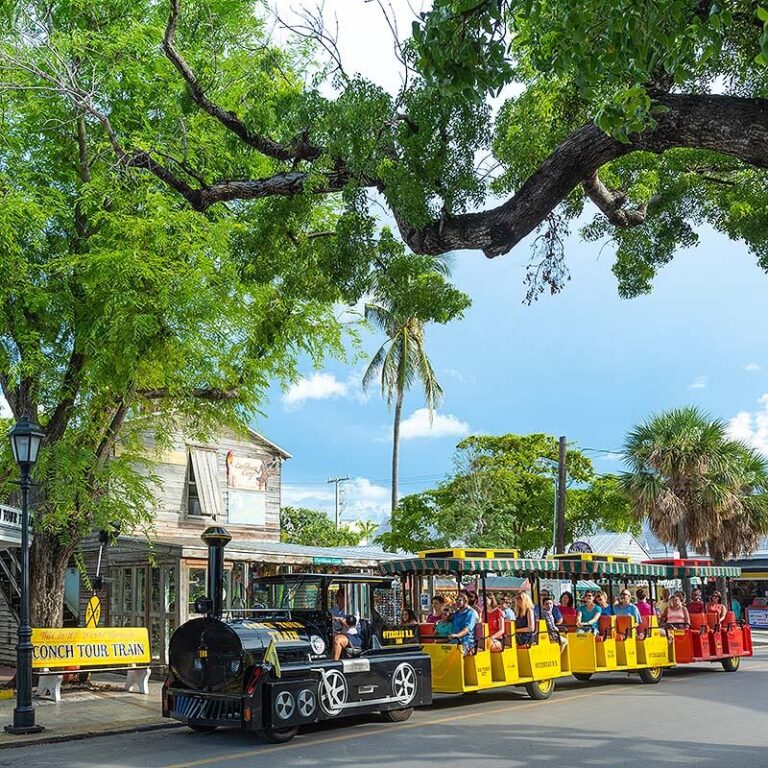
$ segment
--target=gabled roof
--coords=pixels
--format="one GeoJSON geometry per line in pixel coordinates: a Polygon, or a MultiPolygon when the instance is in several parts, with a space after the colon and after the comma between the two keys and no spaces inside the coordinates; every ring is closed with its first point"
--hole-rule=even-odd
{"type": "Polygon", "coordinates": [[[252,439],[256,440],[265,444],[271,448],[284,459],[291,459],[293,455],[286,451],[276,444],[266,438],[255,430],[248,428],[248,432],[252,439]]]}

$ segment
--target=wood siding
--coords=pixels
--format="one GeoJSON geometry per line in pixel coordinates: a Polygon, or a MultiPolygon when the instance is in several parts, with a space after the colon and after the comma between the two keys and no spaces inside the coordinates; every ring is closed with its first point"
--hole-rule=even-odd
{"type": "MultiPolygon", "coordinates": [[[[159,478],[159,485],[155,488],[156,506],[154,518],[154,527],[158,537],[167,534],[197,537],[212,522],[212,518],[200,515],[189,515],[186,506],[190,449],[201,448],[215,452],[218,484],[223,502],[223,513],[217,516],[216,522],[227,526],[235,538],[243,540],[279,541],[280,527],[279,518],[281,494],[281,461],[271,470],[267,484],[265,526],[230,524],[228,519],[229,499],[226,460],[228,452],[232,451],[238,456],[261,460],[269,463],[278,457],[277,450],[255,437],[243,438],[228,431],[206,444],[188,442],[180,431],[174,435],[172,448],[158,457],[152,464],[151,472],[159,478]]],[[[147,448],[154,451],[153,440],[147,438],[147,448]]]]}

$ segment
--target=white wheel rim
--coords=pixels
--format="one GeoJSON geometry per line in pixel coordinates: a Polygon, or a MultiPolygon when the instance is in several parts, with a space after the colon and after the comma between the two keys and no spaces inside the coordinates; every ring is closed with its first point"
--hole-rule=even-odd
{"type": "Polygon", "coordinates": [[[414,699],[417,689],[417,677],[414,669],[410,664],[402,663],[396,668],[392,679],[393,693],[396,699],[403,704],[408,704],[414,699]]]}
{"type": "Polygon", "coordinates": [[[316,706],[316,701],[314,693],[308,689],[302,689],[298,696],[298,706],[300,714],[304,717],[309,717],[314,713],[316,706]]]}
{"type": "Polygon", "coordinates": [[[325,713],[331,716],[339,714],[342,710],[347,698],[347,688],[346,681],[343,675],[336,671],[332,670],[326,674],[324,679],[321,681],[320,704],[325,713]]]}
{"type": "Polygon", "coordinates": [[[289,720],[295,711],[295,702],[291,692],[283,691],[278,694],[275,701],[275,710],[278,717],[283,720],[289,720]]]}

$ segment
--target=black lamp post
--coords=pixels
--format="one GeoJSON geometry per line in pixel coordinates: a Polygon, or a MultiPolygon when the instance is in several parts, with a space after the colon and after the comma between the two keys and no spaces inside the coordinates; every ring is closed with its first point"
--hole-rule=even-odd
{"type": "Polygon", "coordinates": [[[32,662],[33,646],[31,640],[29,584],[29,522],[28,495],[31,484],[30,473],[36,462],[44,434],[40,427],[24,414],[9,433],[9,437],[14,458],[19,466],[21,475],[20,483],[22,495],[22,513],[21,542],[22,556],[21,607],[18,634],[17,657],[17,700],[13,715],[13,724],[5,727],[6,732],[17,734],[37,733],[45,729],[35,723],[35,711],[32,705],[32,662]]]}

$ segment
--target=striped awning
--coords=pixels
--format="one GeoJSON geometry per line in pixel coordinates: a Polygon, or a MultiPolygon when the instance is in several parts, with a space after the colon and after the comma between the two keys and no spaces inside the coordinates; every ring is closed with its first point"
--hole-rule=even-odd
{"type": "Polygon", "coordinates": [[[670,578],[676,578],[676,579],[696,577],[704,578],[711,577],[737,577],[741,575],[742,571],[741,567],[729,566],[667,566],[671,574],[670,578]]]}
{"type": "Polygon", "coordinates": [[[412,573],[422,575],[457,574],[487,574],[491,573],[506,574],[524,577],[533,574],[543,578],[560,579],[567,579],[573,576],[599,578],[603,576],[624,576],[640,578],[670,578],[669,572],[673,570],[666,566],[632,563],[577,560],[557,560],[544,558],[492,559],[420,558],[409,558],[382,562],[380,568],[384,574],[391,575],[412,573]]]}

